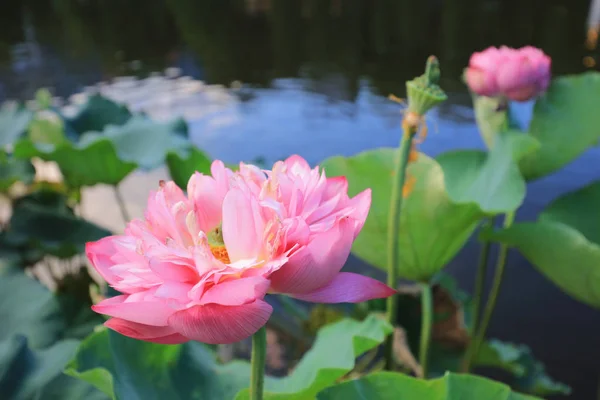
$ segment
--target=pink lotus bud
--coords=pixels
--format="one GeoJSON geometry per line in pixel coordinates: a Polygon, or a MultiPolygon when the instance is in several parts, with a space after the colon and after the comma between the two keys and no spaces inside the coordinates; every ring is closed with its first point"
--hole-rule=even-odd
{"type": "Polygon", "coordinates": [[[499,48],[491,47],[481,52],[474,53],[471,57],[466,73],[466,80],[470,90],[480,95],[491,97],[502,96],[515,101],[526,101],[538,95],[546,90],[549,84],[551,76],[550,70],[551,59],[539,49],[529,46],[518,49],[503,46],[499,48]]]}

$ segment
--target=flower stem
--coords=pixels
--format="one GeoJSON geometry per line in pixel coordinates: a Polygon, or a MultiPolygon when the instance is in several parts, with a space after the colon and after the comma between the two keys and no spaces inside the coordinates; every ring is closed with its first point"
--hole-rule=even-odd
{"type": "Polygon", "coordinates": [[[432,291],[431,286],[427,283],[421,283],[420,285],[422,289],[421,296],[421,308],[422,310],[421,315],[422,319],[419,358],[419,362],[423,372],[423,378],[427,379],[428,357],[428,353],[431,335],[433,316],[433,310],[432,291]]]}
{"type": "Polygon", "coordinates": [[[113,188],[115,196],[116,199],[125,225],[131,220],[128,211],[127,211],[125,202],[123,197],[119,189],[118,185],[114,185],[113,188]]]}
{"type": "MultiPolygon", "coordinates": [[[[489,254],[491,243],[490,241],[485,241],[482,246],[480,254],[475,286],[474,292],[473,317],[473,322],[470,331],[471,336],[473,336],[477,330],[481,308],[483,291],[488,268],[489,254]]],[[[482,229],[487,229],[493,226],[494,218],[488,218],[482,226],[482,229]]]]}
{"type": "MultiPolygon", "coordinates": [[[[492,285],[486,306],[484,310],[480,325],[477,329],[472,341],[468,354],[466,354],[465,361],[463,365],[463,372],[468,372],[471,366],[472,360],[477,354],[481,345],[485,338],[486,331],[490,322],[497,300],[500,290],[504,274],[508,250],[508,246],[503,244],[500,247],[494,276],[492,285]]],[[[506,213],[503,226],[507,228],[511,226],[514,220],[515,212],[506,213]]]]}
{"type": "MultiPolygon", "coordinates": [[[[473,299],[472,318],[472,322],[469,331],[470,338],[473,338],[477,330],[481,308],[483,290],[488,267],[489,252],[491,245],[491,241],[485,241],[482,246],[479,259],[473,299]]],[[[470,363],[474,349],[475,340],[471,340],[464,356],[461,368],[461,372],[467,372],[470,367],[470,363]]],[[[493,218],[488,218],[482,226],[482,230],[492,226],[493,222],[493,218]]]]}
{"type": "Polygon", "coordinates": [[[252,337],[251,366],[250,400],[263,400],[264,377],[266,354],[266,329],[263,325],[252,337]]]}
{"type": "MultiPolygon", "coordinates": [[[[419,127],[414,124],[403,124],[403,132],[397,161],[395,167],[394,173],[395,179],[392,186],[388,224],[388,244],[387,249],[388,253],[387,284],[393,288],[397,286],[399,260],[398,253],[399,230],[400,226],[402,201],[403,201],[402,190],[404,186],[409,155],[412,145],[413,138],[419,127]]],[[[393,344],[393,334],[387,337],[385,345],[385,369],[392,370],[394,365],[393,344]]],[[[395,325],[397,314],[397,296],[394,295],[387,298],[387,320],[392,326],[395,325]]]]}

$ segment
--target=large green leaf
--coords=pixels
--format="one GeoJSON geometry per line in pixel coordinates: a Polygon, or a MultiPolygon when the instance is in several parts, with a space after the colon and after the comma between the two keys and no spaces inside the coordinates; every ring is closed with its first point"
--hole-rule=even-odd
{"type": "Polygon", "coordinates": [[[28,347],[26,337],[19,335],[0,341],[0,392],[4,398],[19,400],[79,400],[83,399],[96,400],[108,399],[103,394],[85,382],[74,379],[63,374],[62,370],[75,353],[78,344],[77,340],[66,340],[60,341],[43,350],[33,350],[28,347]]]}
{"type": "Polygon", "coordinates": [[[169,152],[167,155],[166,162],[171,177],[180,188],[186,191],[189,178],[197,171],[204,174],[210,175],[211,160],[205,153],[195,147],[191,147],[187,153],[188,154],[178,154],[181,152],[169,152]]]}
{"type": "Polygon", "coordinates": [[[565,292],[575,298],[592,306],[600,308],[600,246],[598,235],[600,219],[600,182],[598,182],[558,199],[543,212],[537,222],[520,223],[501,231],[484,233],[482,238],[500,241],[509,245],[517,247],[538,270],[565,292]]]}
{"type": "Polygon", "coordinates": [[[494,214],[509,212],[517,209],[525,198],[526,184],[519,170],[517,162],[524,156],[536,150],[540,145],[530,136],[517,131],[510,130],[495,134],[494,144],[489,153],[475,150],[461,150],[444,153],[436,158],[443,171],[447,190],[452,201],[456,203],[476,203],[480,209],[487,213],[494,214]]]}
{"type": "Polygon", "coordinates": [[[381,400],[393,399],[402,400],[424,399],[431,400],[532,400],[536,397],[534,397],[512,392],[509,386],[490,380],[476,376],[447,373],[444,377],[428,381],[411,377],[407,375],[390,372],[378,372],[355,380],[347,381],[325,390],[318,396],[318,400],[344,400],[348,399],[381,400]]]}
{"type": "Polygon", "coordinates": [[[35,176],[35,169],[29,160],[17,159],[1,150],[0,151],[0,192],[6,192],[15,182],[19,181],[28,184],[32,183],[35,176]]]}
{"type": "Polygon", "coordinates": [[[72,138],[76,140],[78,136],[90,131],[102,131],[107,125],[123,125],[130,119],[132,115],[126,106],[117,103],[101,95],[97,94],[89,97],[84,105],[80,107],[77,113],[74,117],[66,119],[68,126],[68,132],[72,138]]]}
{"type": "Polygon", "coordinates": [[[159,123],[142,116],[135,116],[122,126],[109,126],[101,134],[95,133],[87,133],[81,141],[92,140],[100,135],[110,139],[114,145],[121,160],[136,163],[140,168],[151,169],[164,163],[168,152],[173,151],[183,151],[188,149],[190,143],[182,132],[179,123],[159,123]]]}
{"type": "Polygon", "coordinates": [[[103,319],[89,309],[91,302],[89,298],[89,280],[80,281],[87,286],[76,289],[62,283],[58,293],[54,294],[36,280],[26,275],[22,269],[3,260],[0,260],[0,317],[3,322],[0,326],[0,340],[6,339],[17,334],[21,334],[28,338],[29,346],[36,349],[47,347],[61,339],[79,339],[86,336],[93,330],[94,326],[101,324],[103,319]],[[83,296],[76,292],[84,290],[83,296]]]}
{"type": "MultiPolygon", "coordinates": [[[[354,368],[356,358],[367,351],[382,343],[386,336],[391,333],[392,329],[386,321],[372,314],[362,322],[350,319],[344,319],[338,322],[327,325],[318,332],[316,340],[312,347],[305,355],[289,376],[278,379],[272,378],[265,383],[265,399],[281,400],[304,399],[314,398],[317,393],[325,388],[330,386],[354,368]]],[[[236,400],[249,399],[249,394],[247,390],[237,395],[236,400]]]]}
{"type": "Polygon", "coordinates": [[[541,143],[540,150],[522,159],[521,170],[527,179],[535,179],[556,171],[576,158],[589,147],[597,143],[600,138],[600,114],[597,109],[600,90],[600,73],[596,72],[587,73],[554,79],[545,95],[539,98],[536,103],[529,129],[530,134],[541,143]]]}
{"type": "Polygon", "coordinates": [[[586,239],[600,246],[600,181],[588,185],[580,189],[566,194],[552,202],[540,215],[539,219],[542,221],[551,221],[563,223],[577,230],[586,237],[586,239]]]}
{"type": "MultiPolygon", "coordinates": [[[[98,400],[97,391],[88,385],[62,375],[63,368],[75,353],[78,341],[69,338],[68,328],[69,322],[63,312],[64,306],[69,301],[68,296],[55,297],[50,291],[35,280],[25,275],[22,270],[2,263],[0,267],[0,331],[0,393],[7,398],[29,400],[53,399],[80,400],[82,393],[98,400]]],[[[74,307],[82,307],[81,302],[74,307]]],[[[91,315],[91,310],[85,309],[91,315]]]]}
{"type": "Polygon", "coordinates": [[[77,341],[73,340],[59,342],[45,350],[32,351],[27,345],[26,337],[19,335],[0,341],[0,392],[4,398],[17,399],[31,399],[38,398],[42,393],[44,386],[48,384],[60,374],[62,369],[73,355],[77,346],[77,341]]]}
{"type": "Polygon", "coordinates": [[[66,141],[56,146],[52,145],[35,144],[30,140],[24,139],[16,143],[14,155],[25,160],[35,156],[48,161],[55,161],[59,166],[65,180],[69,186],[77,188],[84,186],[90,186],[100,183],[116,185],[137,167],[135,163],[119,159],[114,145],[110,139],[98,136],[77,144],[66,141]]]}
{"type": "Polygon", "coordinates": [[[211,351],[208,347],[196,342],[190,342],[183,345],[160,345],[131,339],[102,328],[83,341],[74,358],[69,364],[66,373],[90,383],[113,399],[142,400],[162,399],[179,400],[197,399],[208,400],[232,399],[239,390],[248,386],[250,370],[247,362],[234,362],[224,365],[217,364],[211,351]]]}
{"type": "Polygon", "coordinates": [[[21,106],[13,105],[3,105],[0,109],[0,148],[6,145],[12,143],[25,133],[28,126],[33,116],[32,112],[21,106]]]}
{"type": "Polygon", "coordinates": [[[9,224],[9,228],[5,234],[4,241],[14,247],[26,247],[30,249],[36,248],[48,254],[63,258],[68,258],[84,252],[86,242],[97,240],[110,234],[110,232],[74,215],[73,211],[66,205],[66,198],[61,194],[49,191],[39,191],[14,201],[12,214],[9,224]]]}
{"type": "Polygon", "coordinates": [[[579,300],[592,306],[600,308],[600,246],[587,240],[585,236],[573,228],[563,223],[550,221],[539,221],[534,223],[519,223],[505,230],[485,235],[487,239],[496,240],[518,248],[523,255],[543,274],[566,293],[579,300]]]}
{"type": "MultiPolygon", "coordinates": [[[[434,160],[420,153],[417,161],[409,165],[408,174],[415,178],[416,182],[411,193],[403,202],[399,244],[400,252],[399,275],[408,279],[427,281],[453,258],[473,232],[485,214],[475,203],[460,204],[454,203],[447,194],[442,167],[434,160]]],[[[387,261],[387,236],[388,214],[396,149],[380,149],[361,153],[352,157],[332,157],[321,163],[329,176],[346,176],[349,183],[349,194],[354,195],[368,188],[372,188],[372,205],[365,225],[353,246],[353,252],[359,257],[379,268],[386,269],[387,261]]]]}
{"type": "Polygon", "coordinates": [[[61,311],[59,302],[48,289],[35,280],[29,277],[20,269],[6,265],[0,261],[0,321],[0,340],[5,340],[17,334],[25,335],[28,339],[31,347],[38,348],[48,347],[62,337],[65,326],[65,321],[61,311]]]}
{"type": "Polygon", "coordinates": [[[28,137],[33,143],[40,144],[48,144],[57,145],[66,140],[64,123],[59,117],[58,115],[49,111],[44,111],[43,113],[39,113],[37,117],[32,120],[28,128],[28,137]]]}

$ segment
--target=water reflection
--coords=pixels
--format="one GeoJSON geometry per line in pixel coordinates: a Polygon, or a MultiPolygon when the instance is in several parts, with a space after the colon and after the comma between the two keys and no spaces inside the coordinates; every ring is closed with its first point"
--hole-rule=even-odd
{"type": "Polygon", "coordinates": [[[263,1],[205,0],[172,0],[145,2],[134,0],[115,2],[65,0],[43,1],[25,0],[4,5],[0,32],[0,98],[27,98],[39,86],[52,86],[58,95],[69,95],[85,85],[131,73],[141,76],[171,66],[179,66],[186,74],[214,83],[228,84],[235,80],[267,87],[274,79],[300,76],[307,78],[309,86],[334,74],[344,83],[347,100],[353,101],[358,95],[361,80],[366,76],[379,92],[403,94],[403,81],[418,73],[426,56],[431,53],[439,54],[444,68],[445,87],[454,90],[464,90],[459,78],[471,52],[489,45],[538,45],[553,57],[553,71],[559,74],[578,72],[584,69],[582,59],[586,56],[595,58],[594,50],[584,48],[589,2],[564,0],[447,0],[443,1],[383,0],[279,0],[263,1]]]}

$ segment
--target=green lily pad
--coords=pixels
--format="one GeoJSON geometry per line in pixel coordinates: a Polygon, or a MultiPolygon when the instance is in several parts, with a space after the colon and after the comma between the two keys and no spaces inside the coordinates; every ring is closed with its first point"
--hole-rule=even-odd
{"type": "Polygon", "coordinates": [[[66,198],[58,193],[43,191],[26,196],[15,201],[13,205],[13,213],[3,240],[12,246],[17,247],[37,248],[47,254],[62,258],[68,258],[84,252],[86,242],[97,240],[110,234],[110,232],[74,215],[73,211],[66,205],[66,198]]]}
{"type": "MultiPolygon", "coordinates": [[[[330,386],[354,368],[356,358],[362,354],[374,348],[384,341],[385,337],[393,331],[386,321],[372,314],[362,322],[350,319],[346,319],[327,325],[318,332],[316,340],[312,347],[305,355],[289,376],[277,379],[272,378],[265,382],[265,399],[281,400],[304,399],[314,398],[317,393],[325,388],[330,386]]],[[[249,394],[247,390],[237,395],[236,400],[249,399],[249,394]]]]}
{"type": "Polygon", "coordinates": [[[3,105],[0,109],[0,147],[10,144],[19,138],[25,133],[30,122],[33,116],[33,113],[20,105],[3,105]]]}
{"type": "MultiPolygon", "coordinates": [[[[0,261],[0,317],[3,321],[0,325],[0,392],[5,398],[22,399],[52,399],[79,400],[82,393],[100,400],[95,389],[84,383],[63,375],[61,371],[74,354],[78,344],[77,340],[69,339],[68,327],[69,323],[63,312],[63,306],[69,301],[67,296],[56,297],[50,291],[35,280],[25,275],[23,270],[0,261]]],[[[83,336],[90,331],[80,332],[83,336]]],[[[79,302],[75,307],[82,307],[79,302]]],[[[92,314],[88,307],[87,313],[92,314]]]]}
{"type": "Polygon", "coordinates": [[[411,377],[407,375],[390,372],[378,372],[358,379],[347,381],[325,390],[318,396],[318,400],[336,400],[357,399],[380,400],[388,399],[409,400],[415,399],[444,400],[533,400],[535,397],[512,392],[509,386],[491,380],[471,375],[464,375],[448,373],[443,377],[428,381],[411,377]]]}
{"type": "Polygon", "coordinates": [[[541,146],[538,151],[524,158],[520,165],[524,176],[529,180],[540,178],[559,169],[573,160],[590,147],[598,143],[600,136],[600,114],[597,110],[598,94],[600,90],[600,72],[589,72],[582,74],[557,78],[553,80],[546,94],[539,98],[536,103],[529,129],[529,133],[540,142],[541,146]]]}
{"type": "MultiPolygon", "coordinates": [[[[462,247],[476,228],[479,222],[486,214],[474,203],[458,204],[452,201],[445,187],[443,170],[435,160],[420,153],[417,161],[409,165],[408,174],[414,178],[416,182],[410,195],[403,201],[399,244],[400,249],[399,276],[413,280],[428,281],[451,260],[462,247]]],[[[352,157],[333,157],[326,160],[321,164],[329,176],[346,176],[349,183],[349,194],[354,195],[368,188],[372,188],[372,205],[366,222],[353,247],[353,253],[373,265],[382,269],[387,270],[387,236],[388,214],[396,149],[379,149],[361,153],[352,157]]]]}
{"type": "Polygon", "coordinates": [[[44,399],[79,400],[83,397],[76,397],[82,394],[86,394],[86,398],[100,399],[105,398],[88,384],[65,376],[63,377],[62,370],[74,354],[78,345],[78,341],[74,340],[59,341],[50,347],[42,350],[33,350],[27,346],[27,338],[21,335],[16,335],[0,342],[0,391],[5,399],[44,399]],[[58,380],[64,385],[60,388],[52,382],[58,380]],[[59,397],[52,397],[48,391],[48,387],[53,387],[52,393],[59,397]]]}
{"type": "Polygon", "coordinates": [[[451,200],[456,203],[476,203],[480,209],[489,214],[496,214],[512,211],[520,206],[525,197],[526,185],[518,167],[517,162],[524,156],[536,150],[539,146],[536,140],[530,136],[517,131],[510,131],[498,132],[495,137],[495,143],[489,153],[475,150],[451,151],[438,156],[437,160],[443,169],[446,187],[451,200]]]}
{"type": "Polygon", "coordinates": [[[239,390],[248,386],[250,377],[249,363],[238,361],[222,365],[216,363],[214,355],[208,347],[198,342],[191,342],[181,345],[160,345],[131,339],[102,328],[84,340],[66,370],[67,374],[90,383],[111,398],[116,399],[140,400],[165,399],[181,400],[194,399],[213,400],[232,399],[239,390]]]}
{"type": "Polygon", "coordinates": [[[35,176],[35,170],[30,161],[15,158],[5,152],[0,150],[0,193],[5,192],[16,182],[19,181],[28,184],[32,183],[35,176]]]}
{"type": "Polygon", "coordinates": [[[110,139],[100,136],[78,144],[73,144],[68,141],[63,142],[56,146],[52,145],[37,145],[30,140],[24,138],[15,144],[14,155],[19,158],[26,159],[37,157],[47,161],[55,161],[59,166],[66,183],[71,187],[78,188],[85,186],[91,186],[101,183],[113,185],[117,185],[131,172],[137,167],[136,163],[119,159],[114,145],[110,139]]]}
{"type": "Polygon", "coordinates": [[[578,230],[582,234],[590,241],[600,246],[600,181],[588,185],[580,189],[566,194],[555,200],[540,214],[539,218],[541,221],[560,222],[578,230]]]}
{"type": "Polygon", "coordinates": [[[78,137],[87,132],[94,131],[101,131],[109,125],[123,125],[133,116],[126,106],[117,103],[99,94],[96,94],[89,97],[84,105],[80,107],[77,113],[74,117],[66,119],[70,136],[76,141],[78,137]]]}
{"type": "Polygon", "coordinates": [[[55,114],[49,111],[45,111],[43,117],[38,115],[37,117],[32,120],[28,128],[28,137],[33,143],[40,144],[46,144],[57,145],[66,140],[64,124],[57,114],[55,114]]]}
{"type": "Polygon", "coordinates": [[[544,275],[569,295],[589,305],[600,308],[600,247],[598,235],[598,221],[600,221],[600,208],[593,206],[600,204],[600,181],[575,192],[570,193],[558,199],[543,212],[537,222],[515,224],[509,228],[495,232],[488,231],[482,234],[483,239],[499,241],[518,248],[521,253],[544,275]]]}
{"type": "Polygon", "coordinates": [[[178,186],[184,190],[186,190],[188,181],[195,171],[205,174],[210,175],[211,159],[203,152],[195,147],[191,147],[187,153],[182,155],[178,152],[168,152],[166,159],[166,163],[171,177],[178,186]]]}
{"type": "Polygon", "coordinates": [[[567,396],[571,394],[571,388],[567,385],[555,381],[546,374],[544,365],[533,358],[531,352],[527,346],[519,346],[522,351],[518,363],[525,368],[525,373],[520,377],[515,380],[514,385],[515,389],[525,393],[529,393],[538,396],[545,396],[562,395],[567,396]]]}
{"type": "Polygon", "coordinates": [[[18,334],[26,336],[32,348],[46,348],[62,338],[65,322],[58,301],[51,292],[37,281],[29,277],[19,268],[8,265],[0,260],[0,321],[0,340],[4,340],[18,334]]]}
{"type": "Polygon", "coordinates": [[[81,142],[89,140],[96,140],[100,135],[109,139],[114,145],[120,159],[126,162],[132,162],[145,169],[151,169],[163,164],[168,153],[172,151],[186,151],[190,145],[189,141],[178,130],[178,124],[156,122],[141,116],[135,116],[122,126],[109,126],[101,133],[89,133],[82,137],[81,142]]]}

